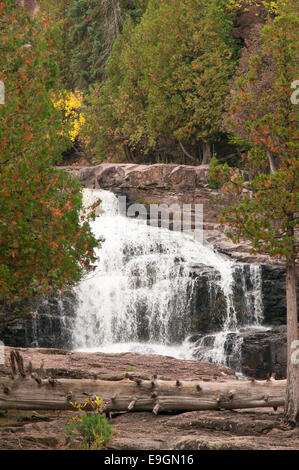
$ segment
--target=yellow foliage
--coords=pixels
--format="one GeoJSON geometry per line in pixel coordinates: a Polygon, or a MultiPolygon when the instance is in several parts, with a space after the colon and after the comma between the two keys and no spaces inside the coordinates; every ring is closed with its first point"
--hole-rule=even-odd
{"type": "Polygon", "coordinates": [[[75,408],[79,411],[80,411],[89,405],[95,413],[103,413],[107,405],[104,402],[103,404],[103,400],[104,399],[97,396],[92,399],[88,398],[85,401],[85,403],[75,403],[71,401],[69,403],[75,408]]]}
{"type": "MultiPolygon", "coordinates": [[[[247,6],[252,5],[260,6],[263,5],[268,12],[272,14],[278,14],[281,6],[285,6],[286,2],[282,0],[248,0],[229,0],[226,8],[231,11],[236,11],[240,9],[245,5],[247,6]]],[[[248,8],[243,9],[246,11],[248,8]]]]}
{"type": "Polygon", "coordinates": [[[54,105],[56,109],[63,111],[66,124],[65,128],[61,131],[63,135],[68,135],[73,143],[79,134],[81,127],[85,124],[85,119],[81,112],[81,108],[83,101],[83,94],[79,90],[75,90],[75,92],[64,92],[59,98],[54,101],[54,105]]]}

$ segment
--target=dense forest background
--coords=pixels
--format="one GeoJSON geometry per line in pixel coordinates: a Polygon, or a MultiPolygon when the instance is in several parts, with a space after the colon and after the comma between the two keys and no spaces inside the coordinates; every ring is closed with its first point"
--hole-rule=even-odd
{"type": "Polygon", "coordinates": [[[66,116],[70,116],[69,107],[81,113],[78,121],[74,118],[77,131],[73,136],[73,145],[64,154],[63,163],[95,163],[103,161],[145,163],[175,162],[195,165],[209,163],[212,158],[238,166],[242,164],[241,154],[251,146],[247,135],[248,105],[237,111],[233,105],[234,97],[244,92],[240,82],[247,80],[251,58],[259,54],[263,71],[251,85],[251,92],[259,99],[270,94],[275,72],[272,57],[265,50],[266,45],[260,33],[265,25],[274,21],[286,2],[205,0],[191,0],[184,2],[177,0],[162,1],[152,0],[41,0],[41,12],[49,15],[54,40],[59,51],[59,76],[65,95],[66,116]]]}

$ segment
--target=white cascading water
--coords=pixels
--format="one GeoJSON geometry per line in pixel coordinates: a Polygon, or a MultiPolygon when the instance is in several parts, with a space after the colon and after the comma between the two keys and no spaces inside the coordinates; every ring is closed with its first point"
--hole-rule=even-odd
{"type": "MultiPolygon", "coordinates": [[[[208,246],[195,241],[190,235],[165,229],[148,226],[145,221],[125,217],[118,214],[118,199],[111,192],[99,190],[84,190],[84,203],[86,207],[101,199],[100,214],[91,224],[94,234],[105,239],[97,254],[99,258],[95,271],[82,280],[76,290],[78,302],[73,333],[73,340],[76,349],[82,351],[97,351],[115,353],[132,351],[142,353],[150,353],[166,355],[184,359],[192,359],[196,353],[199,359],[222,364],[226,363],[225,352],[225,343],[229,334],[238,332],[238,322],[233,300],[233,289],[235,264],[228,260],[208,246]],[[227,309],[222,331],[213,335],[212,347],[201,354],[201,344],[188,341],[190,315],[188,315],[194,280],[190,275],[190,266],[200,263],[213,268],[220,273],[219,287],[225,296],[227,309]]],[[[244,293],[251,313],[250,327],[259,327],[262,319],[261,279],[258,266],[251,266],[253,288],[250,294],[244,293]]],[[[247,289],[244,281],[243,289],[247,289]]]]}
{"type": "Polygon", "coordinates": [[[204,336],[195,344],[193,354],[200,360],[204,362],[210,362],[220,364],[232,365],[228,359],[227,355],[226,346],[229,335],[235,335],[230,354],[234,361],[234,367],[239,369],[241,361],[241,350],[243,338],[240,334],[246,330],[267,330],[267,327],[262,326],[263,317],[262,285],[261,266],[253,264],[249,265],[249,276],[252,286],[249,290],[246,284],[246,276],[245,269],[248,265],[237,264],[239,265],[230,265],[231,270],[226,272],[226,280],[220,286],[225,294],[227,305],[226,315],[223,320],[223,326],[222,331],[204,336]],[[233,300],[232,286],[234,282],[233,275],[234,269],[239,271],[239,278],[241,282],[245,302],[246,316],[245,321],[241,327],[239,324],[233,300]],[[207,343],[213,347],[206,347],[207,343]]]}

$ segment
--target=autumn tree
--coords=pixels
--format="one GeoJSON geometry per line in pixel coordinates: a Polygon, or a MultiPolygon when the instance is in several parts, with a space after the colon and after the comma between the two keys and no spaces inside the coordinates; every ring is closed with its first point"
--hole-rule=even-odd
{"type": "Polygon", "coordinates": [[[90,100],[92,107],[86,118],[94,123],[88,132],[95,136],[96,144],[94,148],[100,159],[122,144],[131,153],[136,150],[144,155],[157,147],[161,139],[170,139],[176,147],[180,147],[189,160],[194,163],[208,163],[211,152],[211,143],[219,140],[225,98],[228,92],[228,84],[233,74],[238,56],[238,50],[231,36],[232,23],[229,14],[224,11],[225,2],[221,0],[190,0],[183,2],[178,0],[164,1],[150,0],[147,8],[139,23],[135,25],[132,21],[127,21],[123,31],[118,37],[114,45],[107,70],[107,81],[92,91],[90,100]],[[190,145],[195,148],[195,156],[187,150],[190,145]],[[96,111],[97,119],[93,118],[96,111]]]}
{"type": "Polygon", "coordinates": [[[52,105],[56,95],[57,73],[56,52],[48,35],[49,21],[45,15],[38,19],[30,19],[27,13],[12,0],[3,0],[0,6],[0,52],[0,79],[5,85],[5,104],[0,106],[0,209],[1,213],[0,230],[0,302],[3,313],[8,305],[15,305],[23,301],[42,297],[72,285],[79,280],[84,270],[90,270],[95,259],[94,248],[98,245],[86,220],[80,220],[80,210],[82,206],[81,186],[66,173],[56,170],[54,166],[68,144],[66,137],[62,135],[62,113],[52,105]]]}
{"type": "Polygon", "coordinates": [[[291,85],[298,76],[298,43],[297,39],[299,22],[296,10],[296,1],[290,0],[278,3],[275,20],[269,17],[267,24],[261,31],[262,54],[251,57],[247,75],[237,79],[234,87],[229,119],[232,131],[242,139],[247,138],[251,148],[245,159],[250,178],[246,183],[241,175],[234,174],[229,183],[225,185],[226,190],[235,191],[242,199],[241,205],[235,204],[225,211],[222,222],[228,224],[232,230],[227,235],[237,242],[242,238],[250,240],[253,253],[265,253],[284,260],[286,267],[287,330],[288,342],[287,387],[285,414],[288,421],[295,424],[299,419],[299,367],[294,358],[295,349],[298,345],[298,328],[296,286],[296,263],[298,259],[299,193],[298,130],[298,106],[294,105],[291,98],[293,92],[291,85]],[[234,117],[244,105],[247,111],[247,118],[244,123],[245,129],[241,133],[239,124],[234,117]],[[272,81],[268,80],[266,88],[262,94],[260,83],[267,72],[266,66],[270,61],[272,81]],[[269,167],[269,153],[276,167],[269,167]],[[247,192],[242,192],[245,186],[247,192]]]}

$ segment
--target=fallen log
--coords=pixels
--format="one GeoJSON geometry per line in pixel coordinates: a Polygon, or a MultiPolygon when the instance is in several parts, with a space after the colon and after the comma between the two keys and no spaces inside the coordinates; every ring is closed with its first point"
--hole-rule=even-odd
{"type": "Polygon", "coordinates": [[[156,414],[165,411],[182,411],[211,410],[271,407],[275,409],[279,406],[284,406],[286,385],[286,380],[248,381],[239,380],[220,382],[181,381],[159,380],[155,375],[151,381],[127,376],[121,381],[109,381],[94,379],[56,379],[52,377],[44,377],[44,372],[41,367],[38,371],[32,372],[32,366],[25,371],[22,359],[17,351],[12,351],[11,356],[12,377],[0,378],[0,409],[39,410],[69,410],[74,409],[72,403],[85,403],[87,398],[102,397],[106,405],[106,412],[121,411],[152,411],[156,414]]]}

